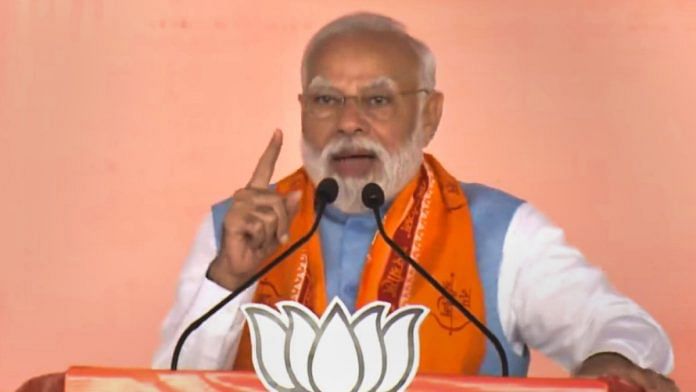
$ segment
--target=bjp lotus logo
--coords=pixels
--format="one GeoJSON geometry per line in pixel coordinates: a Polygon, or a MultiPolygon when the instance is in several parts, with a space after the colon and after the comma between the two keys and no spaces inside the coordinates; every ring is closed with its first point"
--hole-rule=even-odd
{"type": "Polygon", "coordinates": [[[419,328],[429,310],[423,306],[405,306],[387,315],[390,304],[382,302],[373,302],[351,315],[341,301],[336,298],[330,304],[320,319],[300,303],[284,301],[277,304],[279,311],[266,305],[250,304],[244,306],[243,310],[249,322],[252,339],[252,356],[256,373],[267,389],[274,391],[346,392],[371,391],[403,391],[412,381],[419,365],[419,328]]]}

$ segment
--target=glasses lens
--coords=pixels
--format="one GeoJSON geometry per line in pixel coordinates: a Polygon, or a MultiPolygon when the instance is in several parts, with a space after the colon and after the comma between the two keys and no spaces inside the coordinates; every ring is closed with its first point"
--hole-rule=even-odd
{"type": "Polygon", "coordinates": [[[380,120],[387,120],[394,116],[398,102],[398,95],[391,93],[382,92],[378,93],[372,93],[366,94],[360,97],[360,101],[361,107],[366,114],[373,118],[380,120]]]}
{"type": "Polygon", "coordinates": [[[342,105],[343,101],[343,97],[338,95],[325,93],[317,93],[315,94],[310,94],[305,96],[305,103],[313,116],[320,118],[330,117],[336,113],[342,105]]]}

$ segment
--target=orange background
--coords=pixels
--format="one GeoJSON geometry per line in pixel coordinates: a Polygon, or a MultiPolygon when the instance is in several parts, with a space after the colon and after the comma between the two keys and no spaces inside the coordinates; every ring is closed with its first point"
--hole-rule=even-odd
{"type": "MultiPolygon", "coordinates": [[[[340,14],[357,10],[381,11],[403,21],[432,48],[438,60],[438,87],[446,94],[445,112],[439,133],[430,148],[462,180],[484,182],[527,198],[558,223],[593,262],[603,267],[620,290],[635,298],[662,322],[676,345],[677,367],[674,375],[685,391],[696,388],[695,367],[690,351],[696,345],[692,281],[696,251],[693,237],[696,218],[696,160],[691,153],[696,137],[696,3],[688,1],[380,1],[260,1],[253,7],[242,1],[150,0],[13,0],[0,2],[0,228],[2,263],[0,278],[0,389],[13,389],[26,377],[76,364],[147,366],[158,339],[159,325],[172,301],[177,275],[197,227],[209,206],[245,183],[273,128],[286,129],[286,143],[275,178],[288,173],[299,164],[299,64],[302,47],[317,28],[340,14]]],[[[561,375],[563,371],[537,355],[532,375],[561,375]]]]}

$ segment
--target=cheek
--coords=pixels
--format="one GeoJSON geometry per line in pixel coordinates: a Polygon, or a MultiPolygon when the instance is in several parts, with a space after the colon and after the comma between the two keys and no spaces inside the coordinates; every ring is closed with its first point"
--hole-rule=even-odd
{"type": "Polygon", "coordinates": [[[305,119],[303,116],[302,121],[302,132],[304,140],[311,146],[316,149],[322,149],[328,143],[330,134],[329,129],[326,125],[319,122],[305,119]]]}
{"type": "Polygon", "coordinates": [[[394,153],[400,150],[410,137],[415,127],[415,122],[405,118],[388,124],[384,124],[380,126],[379,125],[374,128],[376,136],[387,151],[394,153]]]}

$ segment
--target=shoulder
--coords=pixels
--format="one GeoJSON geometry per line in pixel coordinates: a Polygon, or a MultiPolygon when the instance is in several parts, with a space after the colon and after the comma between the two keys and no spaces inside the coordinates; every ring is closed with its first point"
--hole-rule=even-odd
{"type": "Polygon", "coordinates": [[[510,248],[514,243],[524,248],[533,243],[550,242],[565,243],[564,231],[557,226],[532,204],[518,197],[504,191],[481,184],[460,182],[467,199],[475,231],[479,239],[495,237],[504,243],[505,248],[510,248]]]}
{"type": "Polygon", "coordinates": [[[519,206],[525,204],[524,200],[506,192],[483,184],[475,183],[470,183],[460,182],[460,185],[467,199],[472,215],[476,216],[504,215],[509,219],[519,206]]]}

